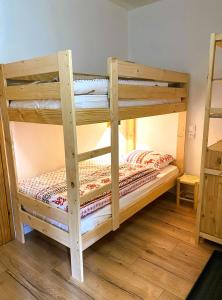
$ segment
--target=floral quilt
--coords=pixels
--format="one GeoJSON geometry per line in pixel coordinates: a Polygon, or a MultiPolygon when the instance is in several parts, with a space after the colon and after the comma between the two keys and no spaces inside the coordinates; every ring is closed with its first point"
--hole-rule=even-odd
{"type": "MultiPolygon", "coordinates": [[[[67,188],[65,168],[52,172],[46,173],[36,177],[20,181],[19,184],[19,191],[30,196],[31,197],[65,211],[68,211],[67,188]]],[[[159,171],[151,169],[146,166],[139,164],[121,163],[119,169],[119,192],[121,197],[135,190],[141,186],[156,178],[159,173],[159,171]]],[[[90,163],[79,163],[80,181],[80,197],[107,184],[111,183],[111,165],[101,165],[90,163]]],[[[80,209],[81,217],[86,216],[103,207],[111,203],[111,191],[108,191],[96,198],[82,205],[80,209]]]]}

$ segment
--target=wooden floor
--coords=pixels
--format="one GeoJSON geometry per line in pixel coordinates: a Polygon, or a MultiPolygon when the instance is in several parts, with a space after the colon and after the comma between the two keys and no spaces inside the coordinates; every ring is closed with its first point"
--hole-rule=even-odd
{"type": "Polygon", "coordinates": [[[110,299],[114,300],[137,299],[150,299],[169,300],[184,299],[197,278],[215,247],[213,244],[203,242],[199,248],[195,246],[193,237],[195,218],[193,210],[187,207],[177,208],[173,202],[165,197],[157,200],[121,226],[119,230],[110,234],[84,252],[84,262],[85,282],[77,286],[69,281],[70,272],[68,251],[45,239],[34,231],[27,236],[25,246],[15,241],[0,248],[0,300],[57,299],[99,299],[103,300],[110,299]]]}

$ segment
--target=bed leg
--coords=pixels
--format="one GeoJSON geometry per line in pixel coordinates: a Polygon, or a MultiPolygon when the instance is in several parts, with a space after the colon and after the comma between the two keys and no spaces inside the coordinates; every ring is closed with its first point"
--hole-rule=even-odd
{"type": "Polygon", "coordinates": [[[74,248],[76,247],[70,248],[71,266],[71,281],[75,281],[82,282],[84,281],[83,266],[82,252],[78,252],[80,251],[74,248]]]}
{"type": "Polygon", "coordinates": [[[16,240],[17,240],[22,243],[25,243],[25,238],[23,224],[22,222],[19,227],[20,228],[16,228],[15,226],[15,234],[16,240]]]}

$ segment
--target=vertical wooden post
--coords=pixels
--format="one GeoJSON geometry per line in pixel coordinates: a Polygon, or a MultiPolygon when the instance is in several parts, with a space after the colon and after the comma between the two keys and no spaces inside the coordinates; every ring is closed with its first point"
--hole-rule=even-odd
{"type": "MultiPolygon", "coordinates": [[[[184,172],[185,156],[185,147],[186,131],[187,111],[183,111],[178,113],[178,123],[177,140],[176,159],[177,167],[179,168],[180,174],[183,174],[184,172]]],[[[189,77],[187,83],[180,84],[180,87],[188,89],[187,90],[187,96],[184,98],[182,98],[182,101],[187,105],[189,94],[189,77]]]]}
{"type": "Polygon", "coordinates": [[[202,147],[201,166],[200,183],[197,212],[196,238],[196,242],[199,242],[200,223],[202,206],[204,193],[205,177],[204,171],[205,165],[206,155],[208,143],[209,128],[210,118],[211,101],[212,93],[212,84],[214,73],[215,56],[216,50],[216,35],[214,32],[211,36],[209,55],[208,81],[207,84],[207,95],[205,107],[204,124],[203,134],[202,147]]]}
{"type": "Polygon", "coordinates": [[[129,152],[135,149],[136,145],[136,120],[134,119],[128,119],[130,120],[126,120],[126,138],[127,148],[127,152],[129,152]]]}
{"type": "Polygon", "coordinates": [[[109,87],[110,107],[111,129],[111,167],[112,189],[112,220],[113,230],[119,229],[119,143],[118,120],[119,120],[118,113],[118,60],[115,58],[108,58],[108,72],[110,81],[109,82],[110,86],[109,87]]]}
{"type": "Polygon", "coordinates": [[[80,281],[83,281],[83,266],[82,249],[81,230],[80,207],[79,180],[79,176],[77,144],[76,121],[74,102],[73,73],[71,50],[63,51],[58,53],[59,74],[60,84],[60,89],[62,113],[64,138],[66,173],[67,185],[68,189],[67,194],[68,199],[69,229],[70,243],[71,265],[71,271],[73,279],[80,281]]]}
{"type": "Polygon", "coordinates": [[[186,118],[187,114],[185,110],[184,112],[179,112],[178,115],[178,124],[177,141],[176,160],[177,167],[179,168],[180,174],[183,174],[184,172],[184,165],[185,147],[186,129],[186,118]]]}
{"type": "Polygon", "coordinates": [[[4,77],[4,70],[3,65],[1,65],[0,74],[0,105],[2,117],[3,126],[7,156],[8,169],[10,181],[10,186],[11,198],[13,213],[13,218],[15,231],[15,235],[17,240],[23,243],[25,242],[23,226],[20,216],[20,212],[21,206],[18,199],[17,194],[17,179],[15,159],[12,139],[8,114],[8,100],[5,94],[5,88],[7,85],[6,81],[4,77]]]}

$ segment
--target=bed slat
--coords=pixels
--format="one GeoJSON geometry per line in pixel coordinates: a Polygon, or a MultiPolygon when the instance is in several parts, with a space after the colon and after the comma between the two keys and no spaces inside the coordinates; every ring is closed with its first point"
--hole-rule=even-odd
{"type": "Polygon", "coordinates": [[[22,100],[47,100],[51,99],[56,100],[60,99],[60,83],[58,82],[54,82],[52,83],[31,84],[24,85],[10,86],[9,85],[6,89],[6,96],[8,100],[17,100],[15,101],[22,100]]]}
{"type": "Polygon", "coordinates": [[[69,234],[61,229],[58,228],[38,218],[33,216],[30,214],[23,211],[20,211],[20,215],[23,223],[29,225],[31,228],[35,229],[40,232],[51,238],[68,247],[70,247],[70,243],[69,234]]]}
{"type": "Polygon", "coordinates": [[[35,212],[42,215],[43,216],[50,218],[59,222],[63,224],[68,225],[68,216],[67,212],[61,210],[57,208],[55,208],[47,204],[33,198],[27,196],[21,193],[18,193],[18,197],[19,201],[24,208],[35,212]]]}
{"type": "Polygon", "coordinates": [[[132,100],[145,99],[155,100],[156,99],[163,99],[172,100],[180,98],[183,98],[187,96],[187,91],[185,88],[181,88],[165,87],[154,86],[148,87],[150,86],[129,85],[122,85],[122,84],[118,86],[119,88],[119,99],[123,100],[127,100],[132,99],[132,100]]]}

